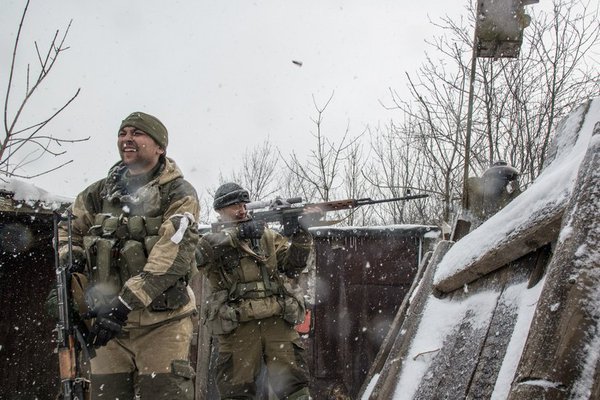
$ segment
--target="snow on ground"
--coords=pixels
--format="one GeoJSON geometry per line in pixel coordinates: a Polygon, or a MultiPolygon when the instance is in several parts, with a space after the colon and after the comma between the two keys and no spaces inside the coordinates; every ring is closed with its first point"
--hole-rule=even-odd
{"type": "Polygon", "coordinates": [[[555,158],[542,172],[531,186],[505,207],[475,230],[456,243],[448,252],[438,266],[434,280],[434,285],[462,270],[470,263],[497,246],[510,234],[521,227],[527,225],[530,218],[544,218],[543,211],[548,208],[566,202],[571,194],[580,164],[589,146],[594,126],[600,119],[600,97],[592,100],[587,114],[585,105],[581,106],[559,124],[554,144],[555,158]]]}

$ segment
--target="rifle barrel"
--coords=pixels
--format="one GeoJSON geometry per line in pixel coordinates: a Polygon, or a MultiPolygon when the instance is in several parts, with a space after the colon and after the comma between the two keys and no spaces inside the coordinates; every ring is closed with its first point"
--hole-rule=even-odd
{"type": "Polygon", "coordinates": [[[416,195],[411,195],[402,197],[392,198],[387,199],[373,200],[369,198],[361,199],[357,200],[357,206],[362,205],[374,204],[390,202],[401,201],[411,200],[416,199],[429,197],[429,195],[427,194],[418,194],[416,195]]]}

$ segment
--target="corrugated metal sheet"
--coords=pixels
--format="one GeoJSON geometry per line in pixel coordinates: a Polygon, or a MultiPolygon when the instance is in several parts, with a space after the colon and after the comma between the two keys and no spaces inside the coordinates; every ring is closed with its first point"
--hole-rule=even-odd
{"type": "Polygon", "coordinates": [[[397,226],[377,228],[315,228],[311,230],[315,238],[315,275],[313,315],[313,330],[306,340],[312,379],[311,393],[316,398],[327,398],[334,393],[345,393],[353,397],[357,394],[401,303],[413,282],[419,262],[430,241],[426,236],[439,232],[436,227],[418,226],[397,226]]]}

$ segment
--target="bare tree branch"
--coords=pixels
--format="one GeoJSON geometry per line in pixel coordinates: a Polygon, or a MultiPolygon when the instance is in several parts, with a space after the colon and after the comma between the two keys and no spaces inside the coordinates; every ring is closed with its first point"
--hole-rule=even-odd
{"type": "Polygon", "coordinates": [[[8,176],[23,177],[36,177],[54,171],[59,168],[70,163],[71,161],[61,163],[57,166],[33,175],[20,174],[16,172],[29,164],[33,164],[45,156],[57,157],[65,154],[66,150],[56,151],[53,146],[60,147],[65,144],[81,142],[89,139],[89,137],[73,139],[63,138],[50,135],[40,134],[43,129],[71,104],[80,93],[80,89],[52,114],[38,122],[30,123],[25,127],[19,127],[31,99],[37,92],[52,70],[62,53],[68,49],[65,44],[72,22],[69,23],[62,37],[59,30],[54,33],[46,52],[42,52],[36,41],[34,45],[39,70],[32,80],[30,64],[27,64],[25,79],[25,90],[22,98],[16,102],[16,110],[11,114],[8,107],[13,101],[13,91],[15,84],[16,61],[19,51],[21,37],[29,5],[28,0],[24,7],[14,43],[3,112],[4,120],[4,137],[0,142],[0,172],[8,176]],[[28,150],[30,146],[37,147],[40,152],[28,150]]]}

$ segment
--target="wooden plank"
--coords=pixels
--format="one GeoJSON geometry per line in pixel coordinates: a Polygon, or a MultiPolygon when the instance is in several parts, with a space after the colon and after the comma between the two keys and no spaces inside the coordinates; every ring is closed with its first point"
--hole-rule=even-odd
{"type": "Polygon", "coordinates": [[[209,371],[210,367],[211,343],[212,339],[205,326],[203,317],[205,309],[206,303],[205,299],[208,292],[208,283],[203,272],[196,275],[192,280],[190,284],[194,292],[196,299],[196,305],[199,312],[199,317],[194,321],[198,324],[195,329],[196,340],[191,350],[191,357],[194,363],[196,373],[195,384],[195,400],[211,400],[207,397],[210,391],[209,385],[210,377],[209,371]]]}
{"type": "Polygon", "coordinates": [[[396,314],[388,332],[369,370],[357,397],[357,398],[361,398],[365,392],[369,383],[375,375],[380,373],[390,353],[391,349],[403,323],[410,303],[410,299],[416,289],[431,258],[433,252],[427,252],[418,268],[417,272],[410,289],[405,296],[396,314]]]}
{"type": "MultiPolygon", "coordinates": [[[[17,215],[22,214],[39,214],[50,215],[53,211],[53,204],[47,204],[42,201],[17,201],[12,198],[13,193],[2,191],[0,191],[0,213],[13,214],[17,215]]],[[[70,204],[64,203],[59,205],[60,210],[64,210],[70,204]]]]}
{"type": "Polygon", "coordinates": [[[600,361],[597,352],[597,344],[600,339],[599,324],[598,289],[600,285],[600,260],[598,256],[600,245],[600,132],[600,123],[596,123],[587,153],[580,167],[573,194],[565,213],[560,241],[556,244],[555,253],[548,267],[547,277],[540,299],[509,396],[509,400],[522,400],[536,398],[552,399],[579,398],[590,398],[590,394],[599,392],[600,361]]]}
{"type": "Polygon", "coordinates": [[[464,399],[469,389],[470,378],[477,366],[478,356],[487,332],[487,326],[473,326],[471,319],[472,311],[465,315],[457,330],[448,336],[437,354],[433,355],[434,360],[421,381],[418,389],[413,398],[415,400],[446,399],[464,399]]]}
{"type": "MultiPolygon", "coordinates": [[[[473,397],[476,393],[493,389],[493,366],[482,362],[486,354],[492,359],[495,352],[500,355],[505,352],[514,325],[515,313],[507,315],[500,314],[505,301],[502,296],[505,292],[506,287],[527,281],[528,264],[533,264],[528,257],[524,257],[514,266],[506,266],[496,273],[485,277],[470,287],[468,291],[456,291],[444,298],[444,302],[450,309],[470,301],[473,296],[484,295],[489,299],[482,303],[472,303],[461,320],[456,321],[455,327],[447,336],[443,344],[437,352],[428,356],[432,357],[431,364],[425,374],[414,397],[414,400],[445,399],[489,398],[489,396],[477,396],[473,397]],[[498,330],[502,324],[508,334],[503,338],[496,338],[496,334],[490,334],[492,329],[498,330]],[[486,346],[493,345],[502,345],[492,349],[486,346]],[[514,270],[518,271],[516,276],[514,270]]],[[[500,366],[501,360],[495,363],[500,366]]]]}
{"type": "Polygon", "coordinates": [[[515,286],[521,285],[528,280],[541,263],[547,265],[551,249],[549,245],[508,265],[492,275],[498,275],[500,283],[503,287],[497,306],[492,317],[486,337],[480,353],[477,357],[477,367],[470,381],[468,393],[465,398],[469,400],[490,399],[493,393],[500,370],[504,361],[507,349],[513,335],[519,309],[513,298],[515,286]]]}
{"type": "Polygon", "coordinates": [[[492,250],[482,255],[477,259],[466,265],[454,274],[442,279],[435,285],[435,289],[443,293],[448,293],[461,288],[470,283],[527,254],[532,252],[557,239],[565,204],[549,208],[543,210],[528,220],[528,225],[516,230],[509,235],[497,246],[492,250]]]}
{"type": "Polygon", "coordinates": [[[371,400],[388,400],[393,398],[398,381],[399,372],[401,371],[403,361],[407,356],[411,341],[419,326],[421,316],[427,300],[432,291],[433,278],[437,266],[443,257],[455,242],[449,241],[440,241],[434,251],[429,264],[419,284],[414,297],[410,300],[410,304],[406,313],[406,318],[390,350],[389,355],[378,379],[369,398],[371,400]]]}

